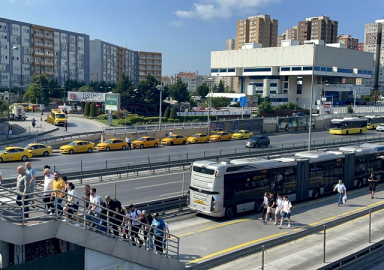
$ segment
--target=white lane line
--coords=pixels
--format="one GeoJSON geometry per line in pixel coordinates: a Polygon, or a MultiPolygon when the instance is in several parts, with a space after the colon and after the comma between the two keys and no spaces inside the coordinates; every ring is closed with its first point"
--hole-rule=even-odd
{"type": "Polygon", "coordinates": [[[178,183],[182,183],[182,181],[174,181],[176,182],[171,182],[160,184],[145,186],[134,188],[137,189],[149,188],[151,187],[160,186],[172,184],[178,183]]]}

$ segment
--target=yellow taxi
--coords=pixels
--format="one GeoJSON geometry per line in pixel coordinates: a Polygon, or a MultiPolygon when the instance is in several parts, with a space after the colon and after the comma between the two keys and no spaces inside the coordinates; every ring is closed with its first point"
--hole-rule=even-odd
{"type": "Polygon", "coordinates": [[[215,133],[210,136],[210,141],[218,141],[218,142],[226,140],[229,141],[231,140],[231,134],[228,132],[224,131],[220,131],[215,133]]]}
{"type": "Polygon", "coordinates": [[[24,147],[24,149],[25,149],[34,156],[47,156],[51,154],[52,154],[53,151],[51,146],[47,146],[43,144],[35,143],[31,143],[24,147]]]}
{"type": "Polygon", "coordinates": [[[208,143],[210,139],[208,135],[201,133],[197,133],[193,135],[189,137],[188,136],[187,142],[190,143],[196,143],[194,144],[201,143],[206,143],[204,142],[208,143]]]}
{"type": "Polygon", "coordinates": [[[120,150],[124,150],[128,149],[128,143],[124,140],[116,138],[112,138],[107,140],[106,140],[102,143],[97,144],[96,147],[97,150],[101,151],[120,150]]]}
{"type": "Polygon", "coordinates": [[[71,154],[85,152],[91,153],[92,152],[95,150],[95,144],[92,142],[84,141],[80,140],[76,140],[66,145],[60,147],[59,152],[64,154],[66,153],[71,154]]]}
{"type": "Polygon", "coordinates": [[[133,147],[136,148],[140,148],[155,147],[155,148],[159,146],[160,142],[160,140],[153,137],[145,136],[144,137],[138,138],[139,139],[133,141],[132,144],[133,147]]]}
{"type": "Polygon", "coordinates": [[[171,145],[182,144],[186,144],[187,139],[188,138],[182,135],[176,134],[174,134],[162,139],[161,142],[162,145],[171,145]]]}
{"type": "Polygon", "coordinates": [[[232,133],[232,139],[247,139],[253,136],[253,132],[252,132],[248,130],[238,130],[240,131],[236,131],[233,135],[232,133]]]}
{"type": "Polygon", "coordinates": [[[32,154],[25,149],[21,147],[4,147],[6,148],[0,150],[0,163],[8,161],[20,161],[20,160],[25,162],[26,161],[30,158],[32,158],[32,154]]]}

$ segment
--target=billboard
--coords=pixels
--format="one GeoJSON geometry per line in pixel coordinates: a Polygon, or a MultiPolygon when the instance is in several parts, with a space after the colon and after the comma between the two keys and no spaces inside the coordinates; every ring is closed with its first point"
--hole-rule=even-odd
{"type": "Polygon", "coordinates": [[[107,95],[103,93],[87,92],[76,92],[68,91],[68,101],[90,102],[105,102],[105,95],[107,95]]]}
{"type": "Polygon", "coordinates": [[[111,94],[112,93],[108,93],[106,94],[105,95],[105,110],[108,111],[119,111],[120,109],[120,94],[115,94],[117,93],[111,94]]]}

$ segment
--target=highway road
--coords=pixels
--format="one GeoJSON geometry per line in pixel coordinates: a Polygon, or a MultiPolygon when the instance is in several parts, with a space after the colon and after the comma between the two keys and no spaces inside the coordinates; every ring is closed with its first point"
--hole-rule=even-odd
{"type": "MultiPolygon", "coordinates": [[[[63,175],[70,172],[77,171],[81,171],[81,163],[83,171],[90,170],[118,167],[137,164],[161,162],[170,160],[174,161],[187,158],[191,159],[199,157],[210,156],[220,156],[220,150],[222,155],[229,154],[233,154],[240,151],[247,151],[244,146],[244,141],[238,140],[236,141],[222,142],[187,145],[167,146],[160,146],[157,148],[137,149],[122,151],[98,152],[69,155],[64,155],[55,153],[48,157],[36,157],[31,159],[32,165],[37,171],[38,175],[43,173],[40,169],[46,164],[57,170],[63,175]]],[[[283,146],[290,147],[294,144],[297,145],[309,142],[307,132],[291,133],[277,133],[269,135],[272,147],[283,146]]],[[[342,136],[332,135],[327,131],[321,131],[312,133],[312,141],[323,144],[325,140],[331,143],[334,138],[336,140],[363,137],[371,135],[377,135],[377,131],[370,131],[364,134],[360,134],[348,136],[342,136]]],[[[0,169],[3,175],[3,178],[16,177],[16,169],[20,162],[9,162],[0,164],[0,169]]],[[[79,126],[86,121],[77,120],[73,118],[73,124],[79,126]]],[[[21,147],[29,142],[18,143],[21,147]]]]}

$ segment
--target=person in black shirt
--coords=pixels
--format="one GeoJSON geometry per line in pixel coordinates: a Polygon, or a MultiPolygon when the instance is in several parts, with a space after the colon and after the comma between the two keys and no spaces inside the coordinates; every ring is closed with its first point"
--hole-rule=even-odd
{"type": "Polygon", "coordinates": [[[369,185],[369,191],[371,194],[371,199],[374,199],[375,190],[378,183],[378,180],[376,176],[375,177],[373,173],[372,173],[368,179],[369,185]]]}
{"type": "Polygon", "coordinates": [[[268,223],[267,222],[269,215],[271,215],[275,213],[276,205],[276,200],[273,194],[274,193],[270,193],[270,197],[268,199],[268,205],[267,212],[264,223],[268,223]]]}
{"type": "MultiPolygon", "coordinates": [[[[107,212],[107,216],[109,216],[109,221],[111,225],[112,223],[112,229],[115,236],[117,236],[119,235],[119,231],[118,230],[117,225],[121,223],[122,221],[121,217],[117,214],[109,211],[107,212]]],[[[109,195],[106,195],[105,197],[106,207],[109,210],[116,212],[119,212],[120,210],[116,201],[111,199],[109,195]]]]}

